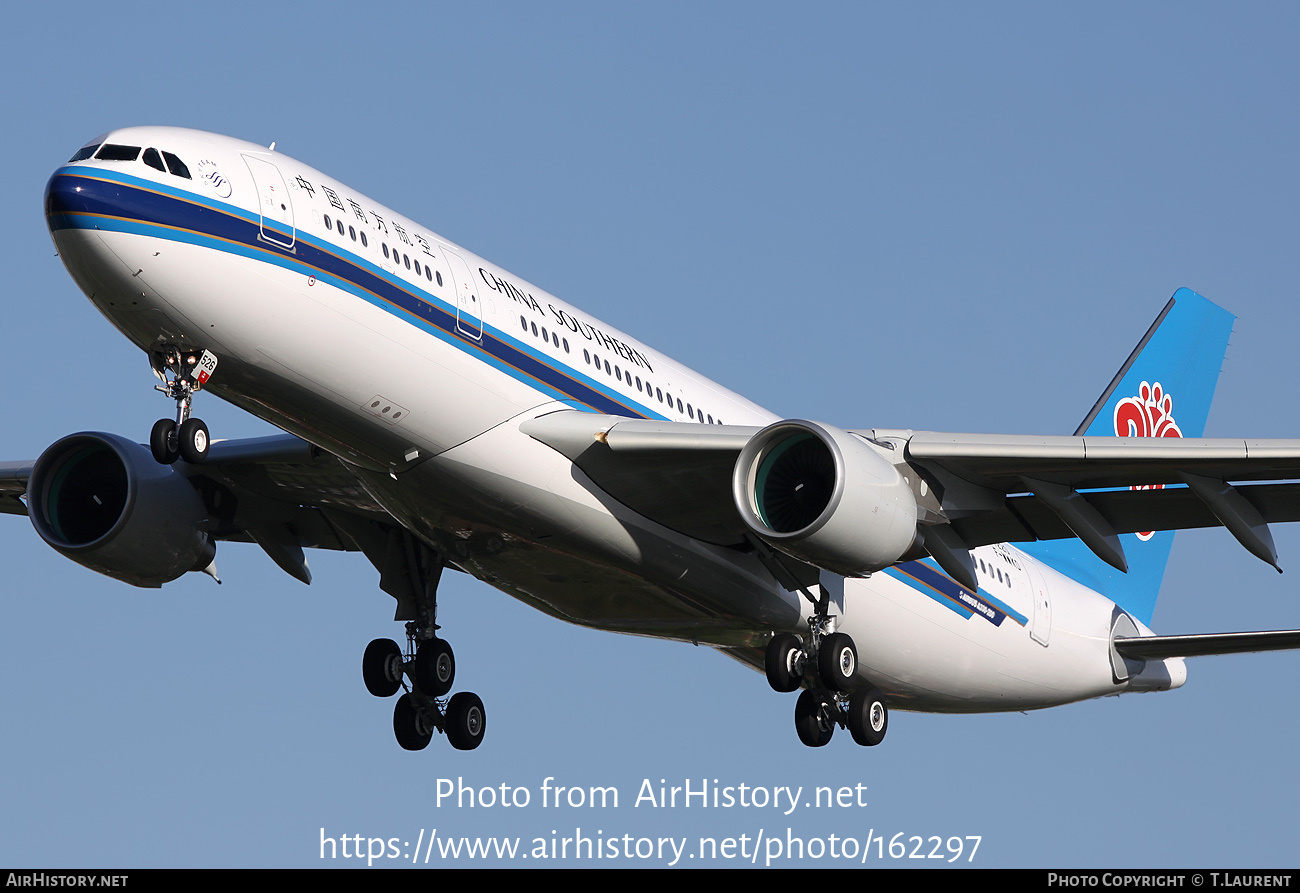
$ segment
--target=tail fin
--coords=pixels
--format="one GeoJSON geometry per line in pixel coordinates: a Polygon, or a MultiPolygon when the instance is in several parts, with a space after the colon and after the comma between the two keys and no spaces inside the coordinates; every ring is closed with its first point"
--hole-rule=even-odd
{"type": "MultiPolygon", "coordinates": [[[[1076,436],[1135,436],[1202,437],[1235,317],[1194,291],[1179,288],[1076,431],[1076,436]]],[[[1068,576],[1100,592],[1141,621],[1149,625],[1175,533],[1171,531],[1122,535],[1121,539],[1130,565],[1127,575],[1109,566],[1077,540],[1044,541],[1022,545],[1023,550],[1068,576]]]]}

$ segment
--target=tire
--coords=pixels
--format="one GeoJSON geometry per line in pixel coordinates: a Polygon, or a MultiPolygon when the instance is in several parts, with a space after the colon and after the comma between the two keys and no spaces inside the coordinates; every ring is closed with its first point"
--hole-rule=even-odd
{"type": "Polygon", "coordinates": [[[424,749],[432,738],[432,730],[421,716],[410,694],[405,694],[396,702],[393,719],[394,732],[400,747],[410,751],[416,751],[424,749]]]}
{"type": "Polygon", "coordinates": [[[486,717],[481,699],[475,694],[468,692],[460,692],[453,696],[448,703],[445,719],[445,730],[449,741],[453,747],[459,750],[471,750],[477,748],[482,741],[486,725],[486,717]]]}
{"type": "Polygon", "coordinates": [[[832,691],[850,691],[856,683],[857,664],[857,654],[852,638],[846,634],[835,633],[824,638],[820,645],[818,657],[818,670],[823,684],[832,691]]]}
{"type": "Polygon", "coordinates": [[[788,633],[782,633],[773,637],[767,647],[765,655],[765,668],[767,679],[773,690],[784,693],[795,691],[800,685],[802,674],[795,671],[796,659],[802,647],[802,643],[796,635],[788,633]]]}
{"type": "Polygon", "coordinates": [[[368,692],[377,697],[389,697],[396,693],[401,686],[400,665],[401,651],[397,643],[389,639],[377,639],[370,642],[364,653],[362,664],[363,679],[368,692]],[[395,679],[393,672],[394,666],[399,670],[395,679]],[[397,662],[395,666],[394,657],[397,662]]]}
{"type": "Polygon", "coordinates": [[[154,425],[150,434],[150,449],[155,460],[160,464],[167,465],[174,464],[180,456],[175,437],[176,427],[175,422],[169,419],[160,419],[154,425]]]}
{"type": "Polygon", "coordinates": [[[873,685],[854,691],[851,697],[847,719],[850,732],[857,743],[864,746],[874,746],[880,744],[886,735],[888,724],[888,713],[883,694],[873,685]]]}
{"type": "Polygon", "coordinates": [[[180,426],[177,438],[177,443],[180,457],[190,464],[200,464],[206,460],[210,446],[209,432],[204,422],[196,418],[189,418],[180,426]]]}
{"type": "Polygon", "coordinates": [[[832,708],[823,701],[822,697],[811,691],[804,690],[798,698],[795,708],[795,723],[796,731],[801,742],[810,747],[820,747],[826,745],[832,738],[835,726],[833,722],[828,721],[827,712],[832,708]]]}
{"type": "Polygon", "coordinates": [[[435,697],[443,697],[452,687],[455,675],[455,663],[452,648],[446,641],[436,638],[421,643],[416,654],[414,672],[416,685],[422,693],[435,697]]]}

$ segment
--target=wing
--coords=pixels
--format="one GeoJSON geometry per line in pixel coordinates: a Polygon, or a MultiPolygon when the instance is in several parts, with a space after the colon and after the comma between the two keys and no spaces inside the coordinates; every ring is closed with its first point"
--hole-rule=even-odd
{"type": "Polygon", "coordinates": [[[33,462],[8,462],[0,464],[0,513],[27,515],[27,509],[21,498],[25,493],[33,462]]]}
{"type": "MultiPolygon", "coordinates": [[[[1268,523],[1300,520],[1300,440],[1263,440],[975,435],[887,430],[844,431],[803,422],[782,422],[764,429],[634,420],[562,410],[525,423],[521,430],[567,456],[597,486],[626,505],[669,528],[720,545],[738,545],[769,533],[747,522],[741,500],[759,503],[754,462],[747,469],[737,465],[748,445],[781,426],[819,438],[835,460],[831,492],[852,487],[855,457],[867,450],[886,459],[911,488],[917,507],[917,530],[927,552],[956,579],[974,589],[975,577],[960,553],[984,544],[1078,538],[1113,567],[1128,569],[1118,534],[1224,525],[1251,552],[1276,567],[1277,558],[1268,523]]],[[[754,458],[756,463],[777,451],[772,448],[754,458]]]]}

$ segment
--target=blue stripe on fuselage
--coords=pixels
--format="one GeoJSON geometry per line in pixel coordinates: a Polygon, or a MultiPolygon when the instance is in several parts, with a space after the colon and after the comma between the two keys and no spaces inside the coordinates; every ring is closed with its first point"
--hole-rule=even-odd
{"type": "Polygon", "coordinates": [[[886,569],[885,573],[964,617],[979,616],[996,626],[1000,626],[1003,620],[1009,617],[1024,627],[1028,619],[982,589],[974,593],[925,561],[909,561],[886,569]]]}
{"type": "Polygon", "coordinates": [[[579,376],[574,369],[485,324],[481,343],[456,334],[457,315],[453,306],[370,263],[298,229],[292,250],[269,244],[259,234],[273,225],[240,207],[205,199],[164,185],[105,170],[67,167],[57,170],[46,189],[47,222],[52,231],[69,228],[102,229],[147,235],[202,246],[310,274],[410,323],[520,381],[557,399],[574,401],[594,411],[616,415],[662,419],[667,418],[595,380],[579,376]]]}

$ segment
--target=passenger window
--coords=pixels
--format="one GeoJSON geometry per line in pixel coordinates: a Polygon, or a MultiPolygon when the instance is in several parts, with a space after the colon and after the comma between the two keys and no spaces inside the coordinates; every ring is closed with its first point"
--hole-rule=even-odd
{"type": "Polygon", "coordinates": [[[161,172],[167,172],[163,161],[157,150],[151,147],[145,150],[143,156],[143,160],[145,164],[161,172]]]}

